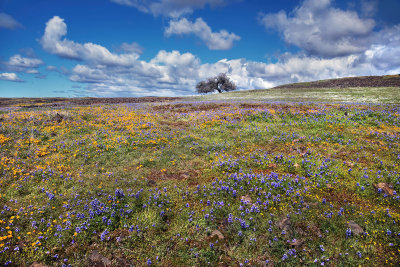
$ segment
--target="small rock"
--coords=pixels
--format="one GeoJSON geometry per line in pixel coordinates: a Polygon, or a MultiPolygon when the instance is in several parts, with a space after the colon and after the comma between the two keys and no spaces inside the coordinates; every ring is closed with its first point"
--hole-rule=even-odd
{"type": "Polygon", "coordinates": [[[156,183],[156,181],[152,180],[148,180],[147,183],[148,186],[154,186],[156,183]]]}
{"type": "Polygon", "coordinates": [[[182,174],[180,175],[181,179],[184,179],[185,180],[189,178],[189,175],[187,174],[182,174]]]}
{"type": "Polygon", "coordinates": [[[218,230],[214,230],[211,234],[211,238],[214,238],[212,237],[216,236],[219,238],[217,239],[222,239],[220,240],[224,239],[224,237],[222,233],[218,230]]]}
{"type": "Polygon", "coordinates": [[[275,264],[271,261],[268,262],[264,261],[260,261],[258,266],[267,267],[273,267],[274,265],[275,264]]]}
{"type": "Polygon", "coordinates": [[[271,163],[267,166],[270,168],[274,168],[273,169],[277,168],[277,164],[273,163],[271,163]]]}
{"type": "Polygon", "coordinates": [[[89,260],[89,265],[93,267],[106,267],[111,266],[111,261],[107,258],[103,256],[96,250],[95,250],[89,255],[88,262],[89,260]]]}
{"type": "Polygon", "coordinates": [[[252,202],[251,198],[247,195],[243,196],[240,197],[241,201],[245,202],[247,204],[251,204],[252,202]]]}
{"type": "Polygon", "coordinates": [[[385,193],[392,196],[394,195],[394,191],[393,186],[392,184],[386,183],[380,182],[382,183],[374,184],[373,185],[377,190],[380,189],[385,193]]]}
{"type": "Polygon", "coordinates": [[[58,122],[56,123],[61,123],[64,117],[64,116],[58,113],[57,113],[55,117],[55,120],[58,122]]]}
{"type": "Polygon", "coordinates": [[[290,243],[291,247],[293,248],[297,248],[301,247],[304,243],[304,241],[300,239],[297,240],[297,238],[295,241],[290,243]]]}
{"type": "Polygon", "coordinates": [[[287,232],[290,230],[290,223],[291,223],[289,218],[286,217],[284,218],[278,223],[278,228],[279,226],[280,230],[283,230],[287,232]]]}
{"type": "Polygon", "coordinates": [[[359,235],[363,233],[364,231],[362,227],[353,221],[349,221],[348,224],[348,226],[355,235],[359,235]]]}
{"type": "Polygon", "coordinates": [[[350,162],[346,162],[346,165],[349,167],[354,167],[354,163],[350,162]]]}
{"type": "Polygon", "coordinates": [[[308,235],[307,234],[304,230],[299,227],[295,229],[295,232],[300,235],[304,236],[308,235]]]}

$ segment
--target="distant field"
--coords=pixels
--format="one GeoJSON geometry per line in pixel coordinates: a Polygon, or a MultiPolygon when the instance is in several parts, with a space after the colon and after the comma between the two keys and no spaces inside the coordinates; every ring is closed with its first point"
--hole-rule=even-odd
{"type": "Polygon", "coordinates": [[[352,103],[400,103],[400,87],[356,87],[352,88],[278,88],[259,90],[251,90],[237,91],[219,94],[208,95],[193,97],[196,100],[243,100],[266,101],[311,102],[319,102],[352,103]]]}
{"type": "Polygon", "coordinates": [[[349,77],[345,78],[324,80],[289,84],[285,84],[271,89],[259,90],[248,90],[232,92],[220,94],[207,95],[193,98],[199,100],[240,100],[298,102],[357,103],[400,103],[400,75],[388,75],[384,76],[371,76],[349,77]]]}
{"type": "MultiPolygon", "coordinates": [[[[318,265],[339,266],[399,266],[400,255],[400,105],[303,103],[312,100],[331,102],[333,93],[313,89],[306,94],[274,89],[269,91],[242,92],[200,97],[196,99],[225,99],[217,101],[171,100],[149,103],[80,105],[76,103],[33,105],[18,104],[15,109],[5,108],[0,115],[0,263],[15,266],[28,266],[34,262],[51,266],[73,265],[78,266],[310,266],[318,265]],[[263,100],[281,101],[282,103],[261,102],[263,100]]],[[[360,98],[345,97],[347,102],[360,102],[360,98]]],[[[377,97],[383,94],[364,89],[377,97]]],[[[343,91],[337,91],[339,96],[343,99],[343,91]]]]}

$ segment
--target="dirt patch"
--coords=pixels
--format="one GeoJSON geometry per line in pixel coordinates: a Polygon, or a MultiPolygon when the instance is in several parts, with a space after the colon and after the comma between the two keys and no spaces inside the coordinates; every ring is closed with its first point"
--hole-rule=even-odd
{"type": "Polygon", "coordinates": [[[173,129],[185,129],[189,127],[191,125],[187,122],[181,121],[173,121],[167,120],[163,120],[158,123],[162,126],[166,126],[173,129]]]}

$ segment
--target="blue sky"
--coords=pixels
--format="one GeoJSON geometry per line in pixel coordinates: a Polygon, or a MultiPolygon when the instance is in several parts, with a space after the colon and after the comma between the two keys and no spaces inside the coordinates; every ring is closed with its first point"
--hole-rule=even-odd
{"type": "Polygon", "coordinates": [[[194,94],[196,82],[224,72],[237,84],[239,89],[255,89],[270,88],[279,84],[349,76],[395,74],[400,73],[400,19],[400,0],[356,0],[352,1],[316,0],[295,1],[291,0],[274,1],[256,0],[82,0],[57,1],[51,0],[0,0],[0,97],[68,97],[91,96],[105,97],[120,96],[177,96],[194,94]]]}

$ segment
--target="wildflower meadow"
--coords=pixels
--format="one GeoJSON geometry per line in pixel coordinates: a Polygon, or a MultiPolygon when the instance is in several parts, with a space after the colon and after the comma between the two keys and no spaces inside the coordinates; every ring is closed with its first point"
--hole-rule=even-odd
{"type": "Polygon", "coordinates": [[[28,266],[34,263],[50,266],[352,266],[399,266],[400,255],[400,106],[387,104],[348,104],[222,101],[175,101],[129,104],[104,104],[88,106],[71,105],[3,108],[0,112],[0,265],[28,266]]]}

